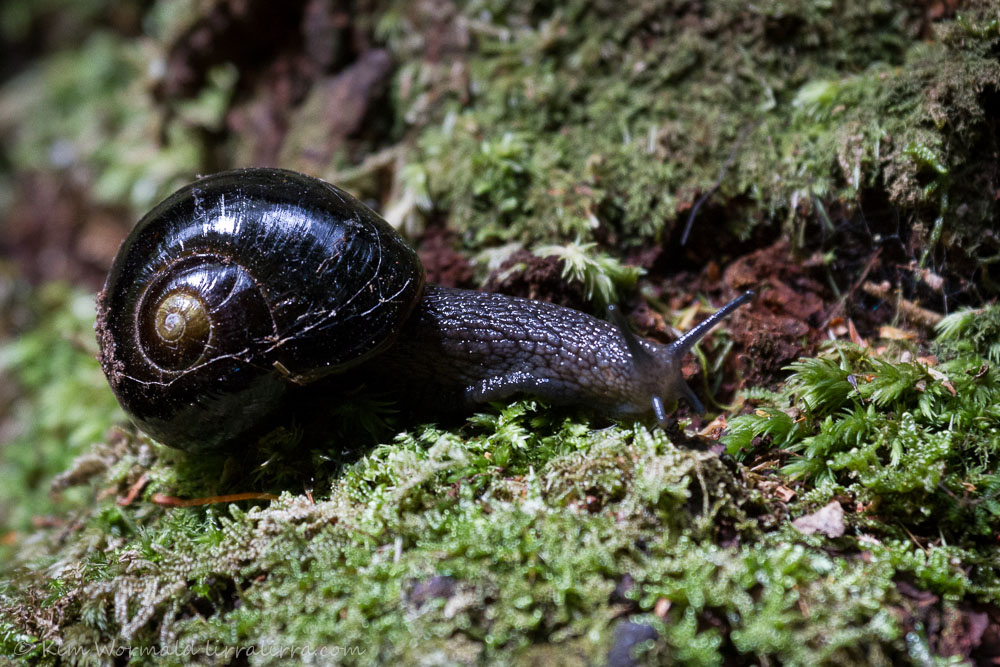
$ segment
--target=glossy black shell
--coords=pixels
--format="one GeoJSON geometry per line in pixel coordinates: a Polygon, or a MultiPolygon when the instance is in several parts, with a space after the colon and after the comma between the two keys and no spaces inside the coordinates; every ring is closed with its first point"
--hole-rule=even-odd
{"type": "Polygon", "coordinates": [[[303,384],[363,362],[392,343],[422,293],[423,271],[416,255],[384,220],[350,195],[330,184],[293,172],[274,169],[247,169],[214,174],[179,190],[144,217],[121,246],[98,302],[98,339],[102,366],[118,401],[143,430],[164,443],[194,452],[223,448],[254,434],[282,403],[281,398],[292,384],[303,384]],[[143,332],[149,309],[162,292],[176,289],[202,293],[211,319],[204,350],[178,356],[149,350],[150,342],[143,332]]]}

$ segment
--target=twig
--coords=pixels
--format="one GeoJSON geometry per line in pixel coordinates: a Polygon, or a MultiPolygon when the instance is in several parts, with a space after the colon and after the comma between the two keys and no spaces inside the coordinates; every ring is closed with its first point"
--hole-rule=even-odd
{"type": "Polygon", "coordinates": [[[125,496],[117,499],[117,505],[124,507],[130,505],[146,485],[149,480],[148,475],[144,472],[138,479],[137,481],[130,486],[125,496]]]}
{"type": "Polygon", "coordinates": [[[681,246],[685,246],[693,225],[694,219],[702,205],[720,188],[726,173],[734,161],[740,149],[753,129],[759,125],[760,121],[753,121],[746,126],[721,167],[716,180],[712,187],[697,200],[690,213],[680,241],[681,246]]]}
{"type": "MultiPolygon", "coordinates": [[[[898,311],[908,317],[911,322],[918,324],[927,328],[932,328],[943,319],[943,315],[939,313],[923,308],[912,302],[897,295],[896,303],[898,311]]],[[[866,282],[862,287],[863,291],[870,295],[887,301],[891,300],[892,291],[888,282],[877,284],[866,282]]]]}
{"type": "Polygon", "coordinates": [[[837,302],[825,318],[822,324],[819,328],[821,330],[825,329],[836,315],[839,312],[843,309],[845,304],[853,295],[860,286],[865,283],[868,275],[881,254],[882,247],[878,247],[875,251],[869,258],[860,275],[847,292],[841,295],[837,302]]]}
{"type": "Polygon", "coordinates": [[[271,501],[279,499],[276,495],[264,493],[239,493],[233,494],[191,499],[183,499],[163,494],[154,494],[151,501],[157,505],[173,507],[187,507],[204,505],[217,503],[234,502],[246,500],[267,500],[271,501]]]}

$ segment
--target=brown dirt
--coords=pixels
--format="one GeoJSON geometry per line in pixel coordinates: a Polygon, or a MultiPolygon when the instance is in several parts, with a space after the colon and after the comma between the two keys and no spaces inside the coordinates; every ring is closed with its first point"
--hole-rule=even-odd
{"type": "Polygon", "coordinates": [[[932,653],[946,657],[959,656],[976,665],[1000,665],[1000,608],[968,602],[944,603],[938,596],[919,588],[908,580],[900,580],[895,583],[902,599],[900,604],[891,608],[898,621],[907,632],[916,631],[927,638],[932,653]]]}
{"type": "Polygon", "coordinates": [[[474,288],[472,265],[467,258],[455,249],[455,234],[440,226],[433,226],[426,230],[418,246],[418,253],[425,270],[426,282],[449,287],[474,288]]]}
{"type": "Polygon", "coordinates": [[[483,287],[484,291],[496,292],[524,298],[543,300],[585,311],[591,310],[584,296],[582,284],[576,283],[569,283],[562,277],[563,263],[554,256],[541,258],[524,249],[512,254],[487,280],[483,287]]]}
{"type": "Polygon", "coordinates": [[[813,353],[824,334],[818,327],[823,323],[826,289],[809,275],[801,264],[793,261],[787,241],[780,241],[735,260],[724,272],[722,282],[735,293],[754,288],[758,294],[750,308],[744,308],[734,314],[731,324],[732,335],[744,352],[740,357],[740,375],[747,386],[774,386],[787,374],[782,369],[797,358],[813,353]]]}

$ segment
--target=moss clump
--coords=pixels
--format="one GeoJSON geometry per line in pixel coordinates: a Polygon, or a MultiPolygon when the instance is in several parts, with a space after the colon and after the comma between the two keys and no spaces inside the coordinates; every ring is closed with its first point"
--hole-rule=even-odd
{"type": "Polygon", "coordinates": [[[328,493],[314,502],[288,494],[268,507],[161,510],[141,501],[124,508],[104,499],[67,544],[46,558],[47,574],[34,567],[16,574],[20,588],[8,591],[2,607],[8,630],[4,646],[57,647],[67,653],[89,647],[187,651],[209,665],[238,649],[262,662],[273,662],[279,652],[335,650],[350,663],[375,664],[390,659],[412,662],[431,653],[450,663],[530,660],[540,649],[536,642],[565,647],[568,655],[589,656],[610,651],[621,614],[656,630],[648,650],[696,664],[719,664],[725,655],[769,656],[791,662],[901,655],[901,629],[885,608],[896,600],[891,578],[921,560],[910,544],[869,550],[869,560],[839,559],[785,531],[762,536],[747,511],[760,512],[760,502],[715,455],[676,449],[662,434],[641,428],[583,431],[556,429],[534,447],[518,446],[512,432],[534,416],[533,410],[464,440],[427,427],[347,467],[328,493]],[[49,626],[25,618],[34,590],[59,590],[57,616],[49,626]],[[505,468],[487,462],[493,437],[512,448],[505,468]],[[720,548],[717,541],[723,529],[746,544],[720,548]]]}
{"type": "Polygon", "coordinates": [[[1000,364],[1000,307],[987,307],[979,309],[964,309],[943,318],[937,326],[938,335],[935,348],[936,353],[943,358],[956,358],[961,357],[973,358],[977,356],[984,358],[991,365],[1000,364]]]}
{"type": "Polygon", "coordinates": [[[809,496],[816,502],[839,493],[849,495],[873,523],[890,517],[906,526],[903,536],[920,535],[936,549],[955,550],[964,562],[983,563],[958,590],[977,591],[993,600],[1000,591],[994,542],[1000,510],[997,494],[1000,489],[997,442],[1000,429],[1000,382],[989,358],[995,341],[976,334],[996,324],[997,308],[986,308],[977,319],[961,312],[944,322],[938,348],[953,355],[944,359],[914,358],[910,352],[881,358],[868,348],[847,345],[834,349],[829,357],[802,360],[792,365],[793,374],[780,394],[766,399],[754,413],[734,418],[724,439],[729,452],[743,456],[777,449],[792,455],[782,472],[815,488],[809,496]]]}
{"type": "MultiPolygon", "coordinates": [[[[559,647],[567,660],[609,653],[619,641],[621,616],[653,633],[634,650],[693,664],[716,665],[733,656],[798,664],[820,661],[888,663],[908,654],[894,580],[907,575],[927,589],[957,599],[980,588],[954,564],[968,553],[940,548],[926,554],[909,541],[841,540],[842,555],[818,537],[806,538],[788,527],[764,534],[754,517],[768,507],[747,482],[713,454],[675,448],[661,432],[617,427],[596,431],[549,422],[534,435],[524,428],[545,416],[521,403],[482,420],[465,439],[431,427],[419,428],[346,467],[328,492],[314,499],[286,494],[268,507],[164,510],[141,500],[122,508],[106,497],[63,544],[8,573],[18,585],[7,590],[0,604],[3,649],[9,653],[34,648],[36,656],[121,650],[134,657],[154,654],[174,665],[193,658],[204,664],[226,663],[237,650],[255,662],[270,663],[297,650],[317,656],[324,650],[353,665],[419,661],[433,654],[443,663],[532,662],[549,647],[559,647]],[[45,624],[32,615],[42,596],[52,599],[52,618],[45,624]],[[507,448],[503,467],[489,460],[507,448]]],[[[163,479],[158,469],[175,466],[168,458],[150,462],[149,477],[163,479]]],[[[136,464],[140,442],[131,442],[121,459],[136,464]]],[[[143,495],[168,490],[154,481],[143,495]]]]}
{"type": "MultiPolygon", "coordinates": [[[[962,19],[926,25],[922,9],[883,3],[855,7],[841,3],[715,3],[705,7],[667,1],[634,3],[577,2],[550,7],[529,3],[473,3],[472,47],[463,66],[469,85],[457,90],[454,73],[432,67],[404,75],[408,85],[399,101],[407,115],[418,115],[427,125],[410,160],[420,164],[433,202],[452,212],[451,223],[477,245],[494,240],[580,239],[639,244],[672,236],[698,194],[711,189],[729,155],[735,157],[714,200],[725,202],[725,226],[731,234],[746,235],[756,224],[787,220],[797,239],[816,201],[857,202],[862,192],[885,189],[892,204],[916,214],[923,244],[973,248],[979,240],[976,220],[989,219],[994,209],[982,147],[996,144],[986,111],[1000,81],[1000,68],[991,52],[1000,37],[987,7],[969,7],[962,19]],[[931,39],[913,39],[923,29],[931,39]]],[[[390,44],[398,53],[418,55],[420,18],[397,7],[385,18],[390,44]]]]}
{"type": "Polygon", "coordinates": [[[766,446],[788,451],[795,456],[782,470],[789,475],[822,486],[842,485],[864,504],[879,501],[873,512],[907,517],[909,522],[939,531],[952,543],[993,539],[1000,508],[995,495],[1000,483],[996,464],[1000,385],[981,356],[960,357],[936,366],[918,362],[886,362],[855,348],[844,350],[841,360],[819,358],[800,361],[792,366],[794,373],[776,405],[785,405],[787,398],[796,401],[797,408],[760,407],[754,414],[734,418],[724,442],[732,453],[755,451],[755,439],[765,437],[766,446]]]}

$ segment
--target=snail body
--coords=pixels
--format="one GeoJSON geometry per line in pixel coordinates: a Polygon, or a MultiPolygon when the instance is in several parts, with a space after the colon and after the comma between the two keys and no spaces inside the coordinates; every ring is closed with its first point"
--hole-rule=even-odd
{"type": "Polygon", "coordinates": [[[457,407],[502,399],[521,392],[559,403],[580,403],[607,415],[666,418],[664,405],[680,397],[701,408],[680,374],[681,358],[717,321],[751,298],[746,292],[670,346],[635,338],[622,323],[613,324],[572,309],[515,297],[425,285],[418,256],[383,219],[350,195],[325,182],[290,171],[260,168],[226,172],[207,177],[178,190],[146,215],[122,244],[98,301],[97,333],[102,367],[120,404],[140,427],[161,443],[195,452],[226,448],[245,440],[271,418],[291,389],[356,367],[457,407]]]}

